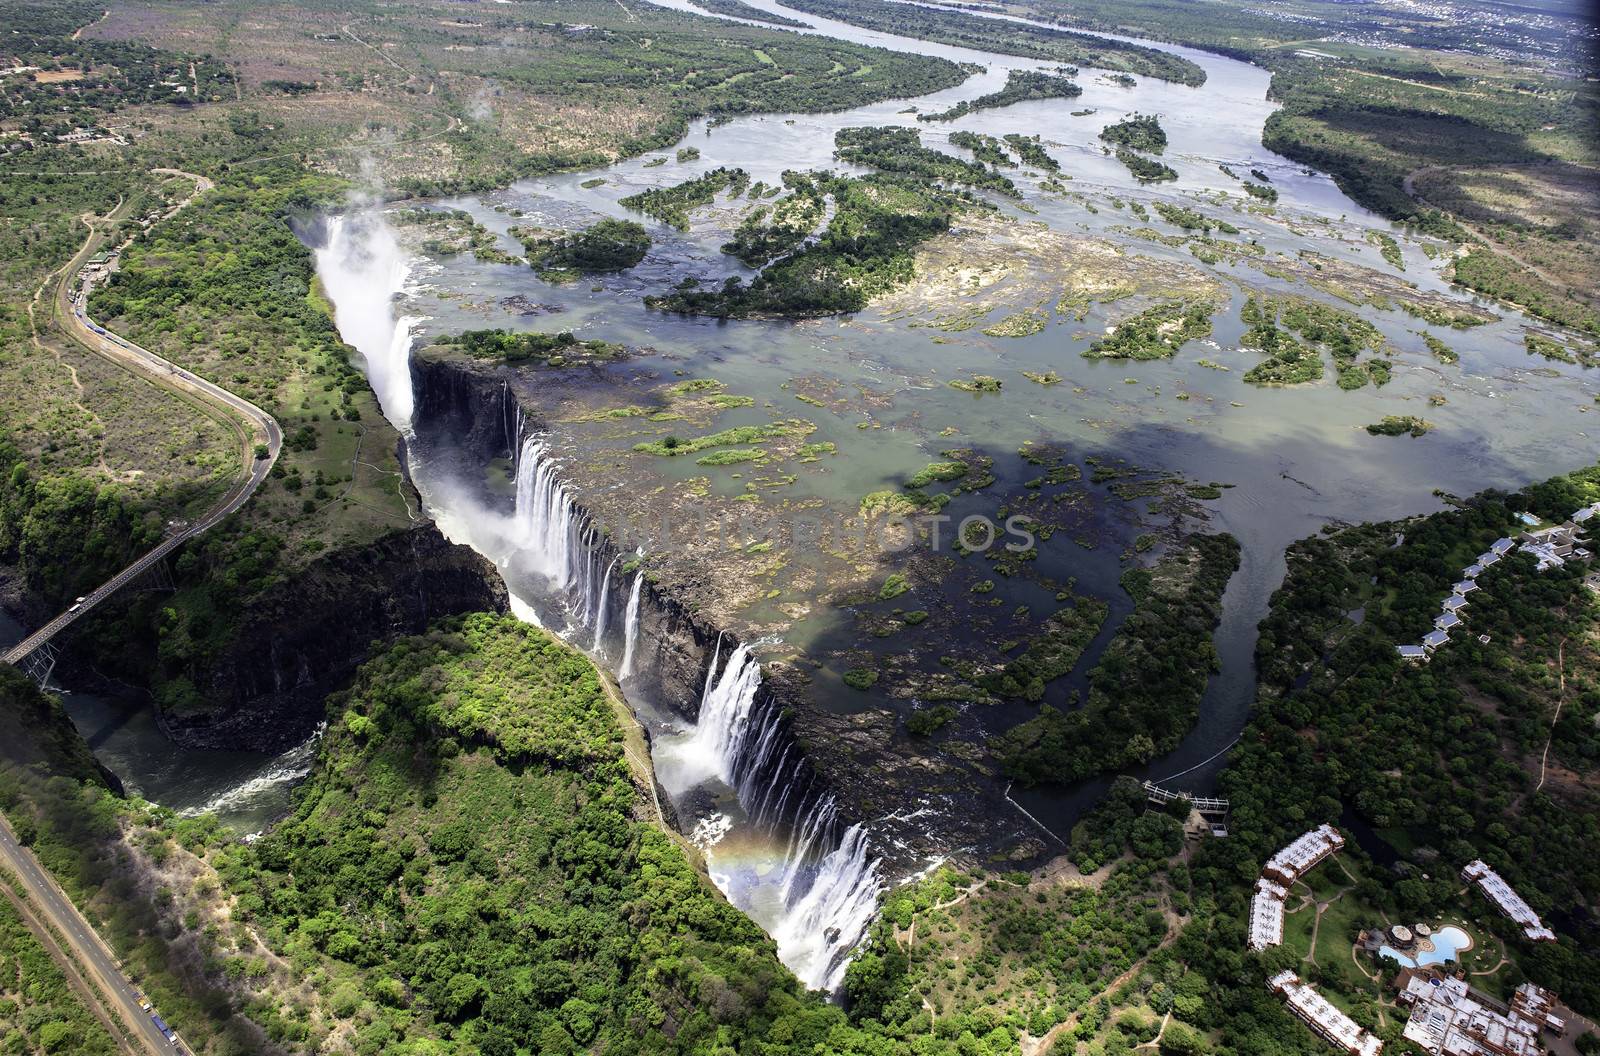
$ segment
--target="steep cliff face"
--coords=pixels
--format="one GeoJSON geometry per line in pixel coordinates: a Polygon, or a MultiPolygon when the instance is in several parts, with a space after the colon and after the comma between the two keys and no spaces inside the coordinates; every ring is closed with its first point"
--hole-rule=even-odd
{"type": "Polygon", "coordinates": [[[475,362],[456,355],[438,355],[432,348],[414,351],[411,361],[414,401],[413,420],[417,435],[415,441],[429,458],[453,453],[483,461],[508,456],[516,435],[518,409],[515,399],[493,365],[475,362]]]}
{"type": "Polygon", "coordinates": [[[420,633],[435,618],[464,612],[506,609],[506,591],[494,566],[468,548],[448,542],[431,523],[388,534],[368,545],[330,553],[252,603],[239,620],[240,630],[218,661],[192,676],[208,707],[203,713],[161,716],[172,739],[188,746],[279,751],[303,740],[323,717],[323,697],[346,684],[360,663],[370,656],[373,644],[401,635],[420,633]]]}
{"type": "Polygon", "coordinates": [[[101,785],[119,794],[123,793],[121,782],[94,757],[55,696],[41,692],[28,677],[18,670],[0,666],[0,764],[34,768],[43,773],[101,785]]]}
{"type": "MultiPolygon", "coordinates": [[[[812,706],[787,664],[783,670],[767,670],[752,710],[752,725],[765,729],[768,717],[775,717],[777,744],[758,757],[753,752],[739,778],[761,787],[776,785],[792,789],[781,812],[785,817],[798,816],[821,797],[830,796],[844,825],[886,812],[881,791],[860,781],[860,762],[885,746],[862,742],[859,717],[838,716],[812,706]]],[[[425,349],[414,352],[411,363],[415,401],[413,451],[425,462],[452,472],[464,486],[483,479],[486,465],[496,459],[514,458],[520,431],[544,432],[540,405],[519,395],[503,367],[469,360],[446,350],[425,349]]],[[[740,642],[699,611],[689,590],[662,586],[647,578],[641,585],[638,632],[630,689],[694,722],[712,663],[725,663],[740,642]]],[[[599,529],[605,514],[587,507],[581,494],[567,495],[579,524],[587,526],[587,560],[596,571],[610,570],[611,579],[605,591],[606,626],[618,632],[624,626],[634,574],[620,572],[630,554],[621,548],[632,545],[599,529]]],[[[479,496],[489,507],[510,510],[512,497],[484,489],[479,496]]],[[[539,383],[554,388],[573,384],[571,376],[543,375],[539,383]]],[[[885,759],[882,771],[896,770],[892,760],[885,759]]]]}

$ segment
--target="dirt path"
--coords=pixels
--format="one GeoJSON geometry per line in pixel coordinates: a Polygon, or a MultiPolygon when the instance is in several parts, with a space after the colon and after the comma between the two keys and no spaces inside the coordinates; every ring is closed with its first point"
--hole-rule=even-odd
{"type": "Polygon", "coordinates": [[[1539,791],[1546,782],[1548,757],[1555,729],[1564,706],[1565,688],[1564,648],[1566,638],[1564,636],[1558,643],[1558,675],[1559,679],[1558,700],[1547,741],[1541,756],[1540,775],[1539,781],[1534,791],[1539,791]]]}
{"type": "Polygon", "coordinates": [[[94,21],[84,26],[80,27],[73,32],[70,39],[76,41],[81,40],[81,35],[85,30],[89,29],[103,21],[109,16],[109,9],[105,9],[101,13],[94,21]]]}
{"type": "Polygon", "coordinates": [[[1418,87],[1460,97],[1483,98],[1483,93],[1466,91],[1448,88],[1438,85],[1434,85],[1364,70],[1352,69],[1349,71],[1362,76],[1403,84],[1409,87],[1418,87]]]}
{"type": "Polygon", "coordinates": [[[1341,890],[1325,902],[1318,902],[1315,906],[1313,925],[1313,931],[1307,956],[1303,960],[1308,963],[1317,964],[1316,953],[1320,929],[1320,922],[1323,915],[1331,905],[1339,900],[1351,889],[1346,888],[1341,890]]]}
{"type": "MultiPolygon", "coordinates": [[[[940,911],[952,909],[986,888],[986,882],[980,881],[971,887],[963,889],[957,896],[946,902],[930,906],[928,911],[940,911]]],[[[916,919],[914,916],[911,924],[903,933],[896,930],[895,941],[907,949],[914,948],[915,940],[916,919]]],[[[932,1011],[925,997],[923,1005],[932,1011]]]]}
{"type": "MultiPolygon", "coordinates": [[[[1154,950],[1139,959],[1127,969],[1102,987],[1099,993],[1086,1004],[1090,1004],[1101,995],[1112,993],[1133,979],[1145,966],[1153,954],[1172,945],[1181,933],[1182,919],[1170,918],[1167,933],[1154,950]]],[[[1024,1034],[1019,1040],[1020,1056],[1038,1056],[1047,1051],[1062,1034],[1075,1028],[1082,1013],[1075,1013],[1040,1037],[1036,1039],[1024,1034]]]]}
{"type": "Polygon", "coordinates": [[[349,23],[341,27],[341,32],[352,40],[371,51],[395,69],[410,76],[411,72],[379,48],[369,43],[352,31],[349,23]]]}

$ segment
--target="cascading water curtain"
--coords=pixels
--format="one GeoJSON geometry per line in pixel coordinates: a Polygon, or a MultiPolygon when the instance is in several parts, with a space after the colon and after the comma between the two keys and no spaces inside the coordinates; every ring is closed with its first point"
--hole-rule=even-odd
{"type": "MultiPolygon", "coordinates": [[[[842,828],[834,798],[816,795],[800,756],[784,734],[778,708],[760,705],[761,670],[748,645],[736,645],[723,664],[720,634],[704,684],[691,750],[733,790],[751,823],[773,831],[788,822],[791,833],[781,879],[782,919],[775,932],[785,960],[811,988],[835,989],[841,982],[850,954],[871,921],[882,885],[866,831],[860,824],[842,828]]],[[[567,604],[570,625],[591,628],[594,652],[603,649],[611,577],[620,557],[603,564],[601,532],[585,522],[560,479],[546,437],[528,432],[519,408],[515,428],[515,518],[519,547],[567,604]]],[[[644,573],[635,572],[624,612],[623,655],[618,677],[629,680],[636,673],[644,573]]]]}
{"type": "MultiPolygon", "coordinates": [[[[882,886],[864,827],[854,824],[840,833],[837,805],[831,796],[816,798],[793,819],[780,896],[785,911],[776,936],[785,960],[810,987],[832,989],[840,984],[851,952],[870,923],[882,886]]],[[[703,692],[693,743],[696,753],[708,758],[717,772],[735,791],[751,822],[773,829],[783,823],[790,792],[799,784],[798,767],[790,767],[779,718],[774,707],[759,707],[760,665],[744,643],[735,648],[717,678],[722,643],[720,635],[703,692]],[[790,785],[773,798],[778,784],[790,785]]]]}
{"type": "Polygon", "coordinates": [[[618,677],[623,681],[633,677],[639,632],[641,597],[644,574],[641,570],[636,573],[627,603],[624,627],[624,654],[618,677]]]}

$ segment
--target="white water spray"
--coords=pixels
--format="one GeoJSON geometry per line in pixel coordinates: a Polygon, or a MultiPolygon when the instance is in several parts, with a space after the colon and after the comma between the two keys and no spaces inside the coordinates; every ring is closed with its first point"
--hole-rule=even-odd
{"type": "Polygon", "coordinates": [[[633,675],[634,663],[639,631],[641,596],[644,574],[642,570],[636,573],[627,605],[624,628],[624,654],[618,676],[619,680],[626,680],[633,675]]]}
{"type": "Polygon", "coordinates": [[[515,512],[519,549],[531,558],[537,571],[545,577],[556,591],[563,593],[570,589],[577,578],[573,560],[581,545],[577,512],[557,476],[544,439],[535,434],[523,439],[517,458],[515,482],[515,512]]]}
{"type": "Polygon", "coordinates": [[[597,655],[601,654],[603,649],[603,638],[605,633],[607,621],[607,603],[611,574],[620,558],[618,554],[607,567],[602,577],[599,597],[594,618],[595,631],[592,649],[597,655]]]}
{"type": "Polygon", "coordinates": [[[749,654],[749,646],[741,644],[732,653],[720,678],[713,685],[710,679],[717,663],[714,658],[700,706],[696,729],[688,750],[689,754],[731,787],[736,787],[736,771],[742,755],[743,744],[750,728],[749,715],[760,685],[760,665],[749,654]]]}
{"type": "Polygon", "coordinates": [[[792,819],[784,815],[785,806],[799,779],[786,747],[779,752],[776,747],[785,740],[775,708],[759,708],[760,666],[744,643],[734,649],[718,677],[721,641],[720,634],[704,688],[695,730],[682,749],[682,761],[689,771],[717,777],[734,790],[751,824],[774,830],[789,822],[791,835],[781,874],[770,879],[780,887],[776,894],[777,912],[770,929],[778,945],[780,958],[810,987],[831,990],[839,987],[851,954],[874,915],[882,886],[864,828],[854,824],[840,833],[840,821],[833,797],[825,797],[792,819]]]}
{"type": "Polygon", "coordinates": [[[832,990],[841,985],[852,949],[866,931],[876,911],[878,895],[881,889],[877,859],[869,857],[866,831],[858,824],[847,829],[838,846],[821,860],[803,894],[790,907],[774,934],[782,959],[811,988],[832,990]]]}
{"type": "Polygon", "coordinates": [[[327,241],[315,251],[317,273],[334,307],[340,336],[359,351],[366,363],[368,378],[386,417],[403,432],[410,427],[414,406],[409,364],[413,327],[422,320],[415,317],[395,317],[394,297],[403,291],[412,267],[390,227],[377,210],[366,208],[327,218],[327,241]]]}
{"type": "Polygon", "coordinates": [[[209,813],[230,812],[248,808],[279,786],[285,784],[296,784],[310,774],[318,745],[326,727],[326,722],[319,724],[311,735],[303,742],[279,756],[254,776],[240,784],[222,791],[200,806],[183,809],[179,812],[182,816],[191,817],[209,813]]]}

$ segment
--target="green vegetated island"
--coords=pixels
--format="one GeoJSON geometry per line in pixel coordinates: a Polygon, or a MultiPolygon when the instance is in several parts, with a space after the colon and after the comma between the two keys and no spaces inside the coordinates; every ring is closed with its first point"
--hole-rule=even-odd
{"type": "MultiPolygon", "coordinates": [[[[846,162],[880,170],[864,177],[847,177],[832,173],[785,174],[790,193],[742,221],[724,250],[747,262],[770,261],[751,282],[732,276],[718,289],[701,289],[691,280],[669,293],[647,297],[646,304],[663,310],[728,317],[826,315],[860,310],[874,297],[912,278],[911,254],[918,245],[948,229],[952,217],[962,209],[984,207],[971,191],[982,190],[1013,198],[1020,196],[1011,180],[988,166],[923,146],[915,128],[847,128],[836,133],[837,157],[846,162]],[[834,207],[825,229],[814,231],[824,215],[823,198],[834,207]]],[[[657,201],[673,202],[705,198],[708,186],[698,180],[659,192],[648,192],[624,202],[649,211],[657,201]]],[[[741,192],[746,188],[728,176],[716,176],[716,189],[741,192]]]]}
{"type": "Polygon", "coordinates": [[[651,239],[643,226],[635,222],[608,219],[598,222],[583,230],[567,234],[535,231],[520,228],[512,229],[523,241],[528,262],[545,277],[559,279],[584,273],[621,271],[636,266],[643,260],[651,245],[651,239]]]}
{"type": "MultiPolygon", "coordinates": [[[[1088,3],[1030,0],[1011,10],[1068,27],[1173,41],[1249,61],[1273,71],[1268,95],[1282,104],[1267,120],[1262,143],[1275,152],[1328,173],[1360,204],[1419,233],[1456,243],[1467,251],[1453,259],[1449,273],[1464,287],[1523,307],[1548,320],[1591,335],[1600,334],[1600,276],[1586,247],[1597,222],[1591,205],[1569,193],[1593,182],[1600,146],[1592,131],[1600,96],[1593,82],[1574,75],[1572,23],[1519,18],[1491,26],[1475,19],[1447,25],[1386,4],[1366,28],[1399,48],[1336,43],[1344,12],[1335,8],[1303,12],[1306,21],[1285,22],[1235,0],[1207,6],[1204,17],[1174,0],[1092,0],[1088,3]],[[1482,52],[1487,40],[1517,59],[1488,59],[1482,52]]],[[[1251,194],[1270,199],[1263,179],[1251,194]]]]}
{"type": "Polygon", "coordinates": [[[1071,79],[1072,71],[1061,75],[1034,71],[1013,70],[1008,73],[1007,84],[1000,90],[980,96],[972,100],[959,102],[949,109],[935,113],[918,115],[918,120],[924,122],[950,121],[980,110],[1004,107],[1027,101],[1057,98],[1074,98],[1082,94],[1082,88],[1071,79]]]}

